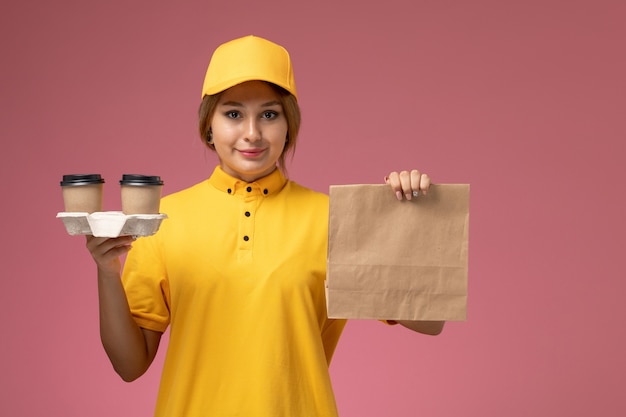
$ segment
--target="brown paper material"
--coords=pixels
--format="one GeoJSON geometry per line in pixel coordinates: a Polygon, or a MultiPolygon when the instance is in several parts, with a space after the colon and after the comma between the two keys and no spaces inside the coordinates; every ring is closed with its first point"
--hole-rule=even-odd
{"type": "Polygon", "coordinates": [[[332,318],[365,319],[462,321],[466,319],[468,262],[469,184],[439,184],[430,186],[427,196],[422,194],[409,201],[398,201],[389,185],[343,185],[330,187],[329,243],[326,288],[328,316],[332,318]]]}

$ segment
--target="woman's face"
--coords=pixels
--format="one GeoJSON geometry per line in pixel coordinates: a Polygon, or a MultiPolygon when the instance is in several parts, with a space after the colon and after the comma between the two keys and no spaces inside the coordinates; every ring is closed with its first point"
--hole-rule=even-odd
{"type": "Polygon", "coordinates": [[[211,128],[214,147],[219,157],[222,169],[230,175],[247,182],[252,182],[271,173],[276,167],[276,162],[282,153],[285,146],[288,128],[287,121],[278,95],[267,83],[259,81],[249,81],[230,88],[223,93],[216,106],[211,122],[211,128]]]}

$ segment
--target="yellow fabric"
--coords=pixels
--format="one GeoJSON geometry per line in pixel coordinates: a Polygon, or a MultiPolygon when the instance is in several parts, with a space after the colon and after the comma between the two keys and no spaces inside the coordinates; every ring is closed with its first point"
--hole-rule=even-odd
{"type": "Polygon", "coordinates": [[[250,35],[224,43],[219,46],[213,54],[207,70],[203,85],[202,96],[216,94],[240,83],[253,80],[267,81],[283,88],[297,98],[297,92],[292,64],[288,51],[279,45],[260,37],[250,35]]]}
{"type": "Polygon", "coordinates": [[[170,325],[170,336],[155,416],[161,416],[332,417],[337,414],[328,371],[328,366],[346,321],[328,319],[326,315],[324,283],[326,264],[328,217],[328,197],[285,179],[279,170],[249,185],[231,177],[217,167],[210,179],[163,199],[161,208],[168,216],[155,236],[137,239],[127,258],[123,278],[132,312],[139,326],[163,332],[170,325]]]}

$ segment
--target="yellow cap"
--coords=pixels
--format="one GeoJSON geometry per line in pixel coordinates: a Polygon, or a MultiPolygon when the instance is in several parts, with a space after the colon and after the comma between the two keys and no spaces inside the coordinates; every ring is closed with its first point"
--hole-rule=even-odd
{"type": "Polygon", "coordinates": [[[248,81],[257,80],[269,82],[281,87],[297,97],[294,75],[292,66],[288,51],[281,46],[260,37],[250,35],[245,37],[239,38],[220,45],[214,52],[207,70],[203,86],[202,96],[216,94],[238,84],[248,81]]]}

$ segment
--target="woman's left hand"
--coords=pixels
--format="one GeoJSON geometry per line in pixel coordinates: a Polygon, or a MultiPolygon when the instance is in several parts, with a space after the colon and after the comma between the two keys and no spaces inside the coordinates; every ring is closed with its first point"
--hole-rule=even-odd
{"type": "Polygon", "coordinates": [[[398,200],[405,198],[410,201],[413,197],[417,197],[420,193],[427,194],[429,188],[431,183],[430,176],[415,169],[410,171],[391,172],[388,176],[385,177],[385,182],[391,186],[395,193],[398,200]]]}

